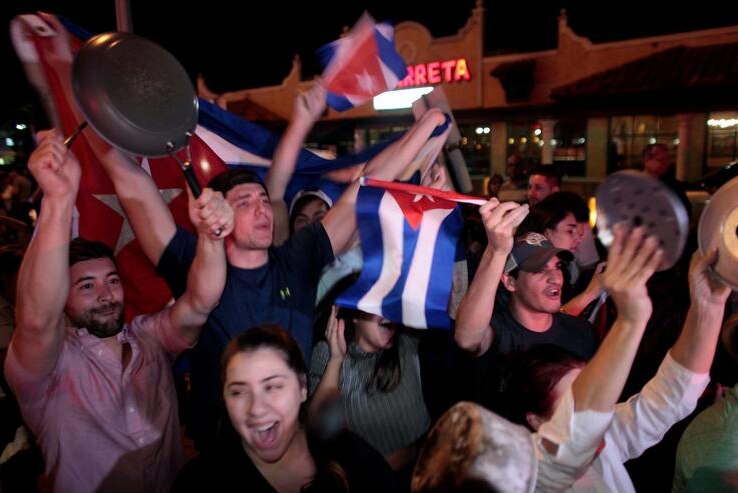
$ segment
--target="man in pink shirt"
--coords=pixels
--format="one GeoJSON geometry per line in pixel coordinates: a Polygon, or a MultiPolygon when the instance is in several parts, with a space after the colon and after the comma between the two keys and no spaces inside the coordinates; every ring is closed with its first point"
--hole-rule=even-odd
{"type": "Polygon", "coordinates": [[[80,165],[56,131],[41,134],[42,141],[28,163],[45,196],[35,235],[28,248],[18,276],[16,327],[5,364],[5,375],[19,401],[24,418],[38,439],[55,492],[167,491],[183,460],[175,395],[170,366],[176,354],[194,345],[209,312],[217,305],[225,282],[226,266],[223,240],[233,228],[233,212],[220,195],[207,188],[197,200],[190,198],[190,218],[199,231],[197,253],[189,273],[187,291],[176,303],[158,313],[136,317],[128,324],[123,324],[123,292],[112,251],[100,243],[77,239],[70,242],[72,214],[80,179],[80,165]],[[65,315],[72,325],[66,327],[65,315]]]}

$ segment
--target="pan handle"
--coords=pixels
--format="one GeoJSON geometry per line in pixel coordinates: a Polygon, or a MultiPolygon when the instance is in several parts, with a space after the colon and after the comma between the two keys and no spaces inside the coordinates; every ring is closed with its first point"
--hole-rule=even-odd
{"type": "Polygon", "coordinates": [[[86,120],[81,122],[74,132],[68,137],[63,142],[64,146],[69,149],[71,147],[75,140],[81,132],[83,130],[87,127],[88,124],[86,120]]]}
{"type": "Polygon", "coordinates": [[[199,197],[201,193],[201,188],[198,182],[193,169],[189,163],[182,163],[181,166],[186,180],[195,198],[199,197]]]}
{"type": "Polygon", "coordinates": [[[192,167],[191,166],[191,157],[189,140],[192,135],[188,132],[185,146],[186,156],[186,160],[183,162],[176,153],[173,142],[167,142],[166,146],[168,154],[178,162],[182,170],[189,187],[195,198],[199,197],[202,191],[192,167]]]}

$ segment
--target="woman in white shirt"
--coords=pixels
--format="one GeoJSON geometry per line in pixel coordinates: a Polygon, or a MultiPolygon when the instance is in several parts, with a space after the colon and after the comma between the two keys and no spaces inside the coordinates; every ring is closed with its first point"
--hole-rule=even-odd
{"type": "MultiPolygon", "coordinates": [[[[623,464],[627,460],[637,457],[648,448],[659,442],[671,426],[691,413],[709,381],[708,373],[713,359],[729,289],[709,277],[707,269],[718,258],[713,252],[705,257],[695,252],[690,267],[689,283],[692,302],[680,337],[664,359],[657,373],[640,392],[627,401],[616,406],[613,420],[605,435],[597,454],[587,471],[572,484],[570,491],[583,492],[627,492],[635,490],[623,464]]],[[[508,418],[536,430],[549,419],[560,398],[579,374],[585,363],[558,348],[544,346],[533,349],[513,362],[505,391],[508,418]]]]}

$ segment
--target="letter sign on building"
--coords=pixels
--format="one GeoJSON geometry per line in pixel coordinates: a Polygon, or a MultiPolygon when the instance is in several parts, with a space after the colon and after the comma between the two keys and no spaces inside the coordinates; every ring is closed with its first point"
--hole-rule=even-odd
{"type": "Polygon", "coordinates": [[[435,61],[421,64],[407,65],[408,75],[396,85],[399,88],[419,86],[429,84],[451,83],[471,80],[471,75],[465,58],[460,58],[441,62],[435,61]]]}

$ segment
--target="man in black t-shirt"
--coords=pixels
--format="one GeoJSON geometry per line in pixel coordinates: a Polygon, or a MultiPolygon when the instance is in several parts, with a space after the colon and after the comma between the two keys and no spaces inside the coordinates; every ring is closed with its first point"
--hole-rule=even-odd
{"type": "Polygon", "coordinates": [[[492,352],[507,354],[516,350],[524,350],[534,345],[553,344],[564,348],[586,361],[593,355],[597,347],[595,332],[591,324],[585,319],[560,313],[564,263],[573,260],[573,255],[567,250],[556,248],[541,234],[530,232],[516,242],[508,258],[501,280],[503,285],[510,293],[510,303],[493,314],[490,325],[497,330],[491,346],[492,352]]]}
{"type": "Polygon", "coordinates": [[[478,356],[490,352],[490,357],[539,344],[554,344],[570,351],[582,358],[589,359],[595,352],[597,345],[594,329],[588,322],[560,313],[563,276],[562,263],[574,259],[570,251],[554,248],[542,234],[528,233],[517,241],[513,242],[513,232],[528,213],[527,206],[510,203],[501,204],[494,199],[480,208],[489,241],[476,275],[459,307],[456,320],[455,339],[462,348],[478,356]],[[510,296],[508,305],[495,311],[495,294],[501,281],[510,296]]]}
{"type": "Polygon", "coordinates": [[[588,321],[560,313],[563,281],[562,263],[574,259],[570,251],[556,248],[540,233],[528,233],[514,243],[513,232],[528,214],[528,206],[509,202],[500,204],[495,198],[479,209],[489,240],[476,274],[458,309],[454,337],[461,348],[476,356],[486,356],[475,363],[473,382],[475,400],[495,410],[506,354],[541,344],[553,344],[568,350],[583,359],[590,359],[596,351],[597,341],[594,329],[588,321]],[[510,300],[495,306],[496,294],[501,282],[510,300]]]}
{"type": "Polygon", "coordinates": [[[495,198],[479,208],[489,241],[474,279],[459,306],[454,337],[461,348],[478,356],[486,353],[491,349],[491,355],[521,350],[540,344],[554,344],[568,350],[582,358],[589,359],[598,347],[593,327],[587,322],[561,313],[561,290],[564,280],[561,268],[563,263],[574,259],[570,251],[555,247],[542,234],[529,232],[517,241],[513,242],[513,232],[528,213],[528,206],[508,202],[501,204],[495,198]],[[509,302],[495,310],[495,294],[501,282],[510,295],[509,302]]]}

